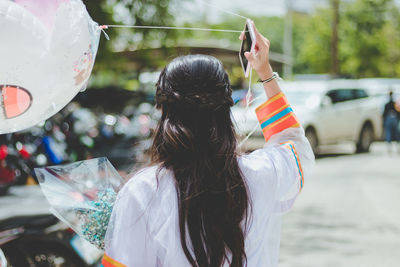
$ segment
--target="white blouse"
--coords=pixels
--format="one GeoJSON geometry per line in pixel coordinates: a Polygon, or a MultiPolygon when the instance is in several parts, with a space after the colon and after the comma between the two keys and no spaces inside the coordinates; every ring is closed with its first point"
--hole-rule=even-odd
{"type": "MultiPolygon", "coordinates": [[[[111,218],[106,237],[106,250],[103,259],[103,266],[153,267],[157,266],[180,267],[190,266],[181,246],[178,218],[178,208],[177,195],[172,172],[164,169],[159,173],[159,181],[156,180],[156,166],[146,168],[133,176],[124,186],[118,194],[111,218]]],[[[278,265],[280,238],[280,216],[291,208],[304,183],[304,178],[309,177],[314,161],[314,156],[308,141],[305,137],[303,128],[299,124],[293,113],[296,123],[288,127],[280,127],[279,131],[272,133],[263,132],[267,142],[263,148],[238,158],[239,166],[243,174],[248,187],[249,196],[251,200],[251,211],[249,227],[245,241],[245,247],[248,267],[258,267],[262,266],[273,267],[278,265]]],[[[278,114],[285,109],[279,105],[280,109],[273,107],[276,112],[267,116],[268,123],[259,122],[268,130],[281,124],[286,115],[278,114]]],[[[230,266],[227,262],[223,266],[230,266]]]]}

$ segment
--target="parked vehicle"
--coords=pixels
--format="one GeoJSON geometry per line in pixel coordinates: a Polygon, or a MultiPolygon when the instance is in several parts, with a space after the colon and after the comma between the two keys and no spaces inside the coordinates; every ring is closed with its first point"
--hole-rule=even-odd
{"type": "Polygon", "coordinates": [[[86,267],[98,266],[102,253],[94,247],[74,233],[74,231],[64,224],[59,221],[56,217],[48,213],[48,203],[38,187],[31,186],[29,187],[12,187],[10,196],[0,197],[0,249],[4,254],[5,258],[10,266],[49,267],[86,267]]]}
{"type": "Polygon", "coordinates": [[[31,156],[24,146],[17,142],[15,142],[14,135],[9,134],[1,136],[0,145],[0,196],[6,193],[9,186],[14,185],[18,185],[25,184],[31,172],[29,165],[30,158],[31,156]]]}
{"type": "MultiPolygon", "coordinates": [[[[333,80],[329,81],[312,81],[282,82],[281,85],[286,95],[302,125],[313,149],[314,153],[318,154],[320,145],[328,145],[335,144],[346,141],[351,141],[355,143],[357,152],[368,152],[372,142],[380,138],[382,131],[382,123],[380,102],[375,97],[370,97],[365,89],[359,85],[359,81],[355,80],[333,80]]],[[[265,95],[262,88],[255,88],[255,100],[252,104],[250,109],[246,111],[244,107],[236,106],[232,109],[233,115],[238,124],[238,131],[246,134],[250,132],[258,122],[254,112],[254,108],[266,100],[265,95]]],[[[257,128],[253,138],[262,138],[261,128],[257,128]]]]}

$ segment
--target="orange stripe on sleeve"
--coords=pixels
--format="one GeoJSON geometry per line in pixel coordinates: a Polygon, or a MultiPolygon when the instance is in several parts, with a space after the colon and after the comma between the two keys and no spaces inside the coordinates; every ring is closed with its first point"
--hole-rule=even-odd
{"type": "Polygon", "coordinates": [[[104,254],[101,264],[102,264],[102,267],[127,267],[127,266],[113,259],[109,256],[106,254],[104,254]]]}
{"type": "Polygon", "coordinates": [[[276,100],[282,97],[283,96],[285,95],[281,92],[282,93],[279,93],[269,99],[264,103],[260,105],[260,106],[256,108],[256,112],[257,112],[262,109],[266,106],[270,104],[276,100]]]}
{"type": "Polygon", "coordinates": [[[260,120],[283,107],[283,106],[288,105],[288,103],[286,99],[282,97],[261,109],[257,111],[257,118],[260,120]]]}
{"type": "Polygon", "coordinates": [[[256,108],[256,114],[258,119],[260,123],[264,128],[262,129],[265,140],[268,141],[271,136],[284,130],[293,127],[293,128],[300,127],[300,124],[297,118],[294,114],[285,95],[281,92],[282,93],[277,94],[261,105],[256,108]],[[267,123],[263,123],[267,121],[267,123]]]}
{"type": "Polygon", "coordinates": [[[292,127],[294,128],[299,127],[299,124],[296,117],[295,118],[294,114],[289,114],[292,115],[284,118],[283,117],[284,120],[277,124],[269,128],[263,130],[263,134],[266,141],[268,141],[269,140],[271,136],[284,130],[292,127]]]}

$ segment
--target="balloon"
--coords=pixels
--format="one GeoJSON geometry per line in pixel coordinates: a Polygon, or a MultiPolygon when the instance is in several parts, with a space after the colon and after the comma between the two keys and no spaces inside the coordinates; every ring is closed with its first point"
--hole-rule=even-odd
{"type": "Polygon", "coordinates": [[[67,0],[38,0],[34,1],[30,0],[15,0],[15,3],[17,3],[22,6],[28,10],[33,14],[50,30],[52,30],[56,16],[56,13],[58,8],[61,3],[66,3],[69,1],[67,0]]]}
{"type": "Polygon", "coordinates": [[[85,89],[93,67],[101,31],[99,25],[92,20],[81,0],[0,0],[0,134],[13,132],[33,126],[53,115],[66,105],[81,90],[85,89]]]}

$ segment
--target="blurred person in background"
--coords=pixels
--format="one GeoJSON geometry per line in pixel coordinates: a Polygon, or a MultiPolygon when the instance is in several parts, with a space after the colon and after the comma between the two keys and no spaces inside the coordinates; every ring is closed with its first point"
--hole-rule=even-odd
{"type": "MultiPolygon", "coordinates": [[[[388,143],[388,151],[391,152],[392,148],[392,144],[390,144],[394,141],[398,143],[400,142],[399,124],[400,116],[400,108],[399,104],[394,101],[393,97],[393,93],[391,90],[389,93],[389,100],[385,105],[383,114],[384,128],[386,142],[388,143]]],[[[400,154],[400,147],[398,145],[397,149],[400,154]]]]}

